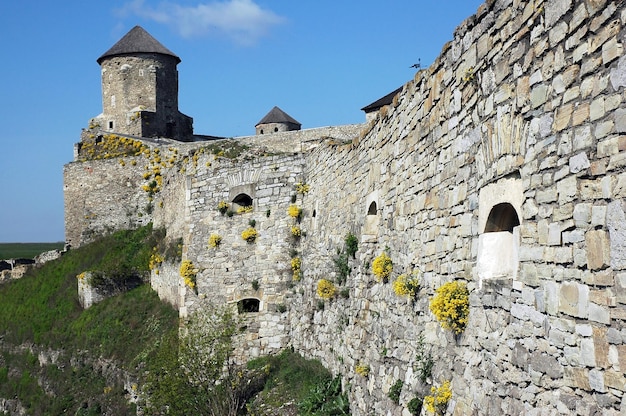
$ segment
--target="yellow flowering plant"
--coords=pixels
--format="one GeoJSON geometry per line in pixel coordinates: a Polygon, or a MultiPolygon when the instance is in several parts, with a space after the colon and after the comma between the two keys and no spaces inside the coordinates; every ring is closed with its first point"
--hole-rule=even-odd
{"type": "Polygon", "coordinates": [[[323,299],[330,299],[334,297],[336,293],[337,289],[333,282],[326,279],[321,279],[318,283],[316,292],[319,297],[323,299]]]}
{"type": "Polygon", "coordinates": [[[300,280],[301,276],[301,260],[299,257],[295,257],[291,259],[291,268],[293,272],[293,280],[296,281],[300,280]]]}
{"type": "Polygon", "coordinates": [[[406,296],[410,298],[415,298],[417,295],[419,287],[419,281],[418,277],[419,275],[419,270],[415,270],[410,273],[400,275],[393,283],[393,289],[397,296],[406,296]]]}
{"type": "Polygon", "coordinates": [[[300,226],[294,225],[292,226],[291,227],[291,233],[293,237],[297,238],[301,237],[302,233],[300,226]]]}
{"type": "Polygon", "coordinates": [[[164,261],[164,257],[160,253],[156,252],[156,247],[155,247],[153,252],[150,257],[149,262],[149,268],[152,272],[153,269],[158,276],[159,273],[159,268],[163,261],[164,261]]]}
{"type": "Polygon", "coordinates": [[[237,214],[241,214],[253,212],[253,206],[251,205],[247,206],[242,206],[237,209],[237,214]]]}
{"type": "Polygon", "coordinates": [[[214,234],[216,233],[212,234],[211,234],[209,238],[208,244],[210,248],[218,248],[222,241],[222,237],[218,234],[214,234]]]}
{"type": "Polygon", "coordinates": [[[291,204],[288,209],[288,215],[292,217],[299,220],[301,218],[302,214],[302,209],[296,205],[295,204],[291,204]]]}
{"type": "Polygon", "coordinates": [[[448,403],[452,396],[452,392],[450,386],[450,381],[446,380],[440,387],[431,387],[431,394],[424,397],[423,402],[425,406],[427,411],[436,415],[443,415],[445,412],[448,403]]]}
{"type": "Polygon", "coordinates": [[[469,312],[469,292],[465,283],[458,281],[452,281],[444,284],[437,289],[435,295],[430,302],[430,309],[440,323],[442,328],[451,330],[456,334],[461,333],[465,328],[468,322],[469,312]]]}
{"type": "Polygon", "coordinates": [[[256,229],[252,227],[249,227],[242,232],[241,236],[246,242],[250,243],[254,243],[258,237],[258,233],[256,229]]]}
{"type": "Polygon", "coordinates": [[[195,290],[196,288],[196,275],[198,270],[194,268],[192,261],[188,260],[182,260],[180,268],[180,276],[183,278],[185,285],[195,290]]]}
{"type": "Polygon", "coordinates": [[[391,259],[386,252],[382,252],[379,256],[375,258],[372,264],[372,270],[378,282],[383,282],[387,280],[391,274],[393,269],[393,264],[391,259]]]}
{"type": "Polygon", "coordinates": [[[296,193],[304,195],[309,192],[311,186],[305,183],[296,183],[296,193]]]}
{"type": "Polygon", "coordinates": [[[217,206],[218,211],[223,215],[226,213],[229,208],[229,204],[225,201],[223,200],[219,202],[217,206]]]}
{"type": "Polygon", "coordinates": [[[365,377],[366,377],[369,375],[370,371],[370,366],[366,364],[359,363],[355,368],[355,372],[359,375],[365,377]]]}

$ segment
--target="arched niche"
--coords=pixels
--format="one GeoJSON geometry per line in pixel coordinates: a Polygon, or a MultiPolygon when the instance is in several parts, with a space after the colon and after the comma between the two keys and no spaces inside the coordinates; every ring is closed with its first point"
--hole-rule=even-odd
{"type": "Polygon", "coordinates": [[[479,231],[476,269],[480,287],[485,280],[508,278],[516,281],[519,265],[519,238],[520,215],[523,199],[522,183],[520,177],[508,177],[488,185],[481,189],[479,195],[479,231]]]}
{"type": "Polygon", "coordinates": [[[372,201],[369,205],[368,207],[367,214],[368,216],[377,215],[377,205],[376,201],[372,201]]]}
{"type": "Polygon", "coordinates": [[[365,216],[362,237],[363,241],[375,240],[377,235],[380,221],[380,216],[378,215],[379,199],[379,191],[374,191],[365,197],[365,205],[364,209],[365,216]]]}
{"type": "Polygon", "coordinates": [[[520,225],[519,218],[515,209],[512,204],[506,202],[495,205],[491,210],[487,219],[484,231],[485,233],[507,231],[512,233],[515,227],[520,225]]]}
{"type": "Polygon", "coordinates": [[[233,198],[232,203],[236,205],[241,207],[245,207],[252,206],[253,202],[253,201],[252,197],[245,193],[239,193],[233,198]]]}
{"type": "Polygon", "coordinates": [[[237,309],[239,313],[256,313],[260,311],[260,300],[255,298],[245,298],[237,301],[237,309]]]}

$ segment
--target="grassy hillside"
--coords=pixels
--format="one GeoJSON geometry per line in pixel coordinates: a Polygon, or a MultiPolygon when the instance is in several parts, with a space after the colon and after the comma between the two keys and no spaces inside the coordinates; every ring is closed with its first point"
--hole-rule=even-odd
{"type": "Polygon", "coordinates": [[[133,414],[134,410],[127,400],[134,392],[125,385],[125,370],[132,379],[143,354],[150,350],[165,334],[178,326],[177,312],[159,299],[149,287],[143,286],[122,295],[109,299],[83,311],[78,302],[76,276],[86,270],[103,270],[111,272],[134,270],[146,270],[152,248],[161,236],[148,226],[135,232],[120,232],[84,247],[69,252],[62,257],[30,272],[23,278],[0,286],[0,332],[1,336],[0,369],[0,398],[17,398],[31,415],[86,414],[133,414]]]}
{"type": "MultiPolygon", "coordinates": [[[[83,416],[136,414],[136,403],[149,388],[152,399],[164,401],[167,415],[189,415],[189,407],[180,404],[198,402],[197,392],[211,390],[191,384],[178,359],[178,312],[160,300],[147,284],[82,310],[78,301],[76,276],[85,271],[102,271],[117,278],[146,272],[154,246],[161,250],[164,233],[148,226],[138,230],[119,232],[83,247],[70,251],[60,258],[30,271],[23,278],[0,285],[0,399],[9,399],[9,404],[29,415],[55,415],[66,414],[83,416]]],[[[318,362],[305,360],[297,354],[287,351],[277,357],[265,357],[250,363],[249,370],[239,372],[245,378],[240,380],[238,413],[259,416],[296,415],[349,415],[347,399],[342,393],[340,379],[332,377],[318,362]]],[[[208,402],[198,404],[200,408],[215,398],[209,391],[208,402]]],[[[228,401],[234,397],[218,396],[228,401]]]]}
{"type": "Polygon", "coordinates": [[[44,252],[57,249],[62,250],[64,246],[64,242],[57,242],[55,243],[0,243],[0,260],[20,258],[32,259],[36,256],[44,252]]]}

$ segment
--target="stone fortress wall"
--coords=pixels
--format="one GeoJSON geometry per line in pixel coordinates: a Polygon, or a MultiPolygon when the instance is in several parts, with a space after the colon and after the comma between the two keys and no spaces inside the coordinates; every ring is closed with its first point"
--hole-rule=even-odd
{"type": "MultiPolygon", "coordinates": [[[[148,221],[167,228],[169,238],[183,238],[183,255],[199,269],[196,292],[183,285],[176,265],[164,265],[151,281],[160,294],[187,315],[207,301],[239,303],[256,299],[259,312],[245,313],[248,329],[238,352],[246,358],[291,347],[343,376],[355,415],[407,414],[406,403],[417,394],[428,394],[429,387],[450,379],[453,394],[447,410],[452,414],[618,414],[626,412],[626,293],[625,114],[626,59],[623,48],[626,8],[622,2],[597,0],[526,1],[500,0],[484,3],[474,15],[461,24],[436,61],[403,86],[402,92],[369,123],[342,130],[287,132],[235,140],[251,146],[243,158],[231,159],[194,151],[208,143],[175,144],[181,154],[198,155],[186,168],[165,170],[163,189],[154,197],[154,211],[137,214],[148,201],[141,187],[142,163],[121,167],[116,160],[73,162],[65,166],[66,228],[68,240],[85,242],[93,230],[129,227],[148,221]],[[441,328],[428,309],[429,299],[443,282],[465,280],[471,292],[469,325],[459,337],[441,328]],[[314,291],[320,278],[338,279],[334,259],[349,231],[358,237],[359,246],[341,296],[322,304],[314,291]],[[389,283],[377,283],[371,271],[372,260],[386,248],[395,265],[391,279],[418,267],[421,287],[415,302],[397,296],[389,283]],[[216,209],[220,200],[231,202],[244,193],[252,199],[253,212],[223,217],[216,209]],[[414,369],[421,344],[435,356],[432,378],[422,384],[414,369]],[[302,238],[294,241],[289,232],[295,221],[286,214],[294,194],[303,211],[302,238]],[[301,280],[292,281],[291,251],[296,249],[303,265],[301,280]],[[254,218],[259,236],[254,244],[244,242],[240,234],[254,218]],[[396,380],[405,381],[397,407],[386,395],[396,380]],[[219,248],[207,247],[212,233],[223,236],[219,248]],[[307,183],[311,189],[304,195],[295,193],[295,183],[307,183]],[[369,376],[356,374],[357,364],[369,365],[369,376]]],[[[164,154],[173,144],[164,142],[159,146],[164,154]]]]}

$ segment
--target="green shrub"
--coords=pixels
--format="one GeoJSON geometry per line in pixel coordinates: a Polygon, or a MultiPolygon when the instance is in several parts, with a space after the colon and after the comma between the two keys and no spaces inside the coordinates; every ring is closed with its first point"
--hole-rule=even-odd
{"type": "Polygon", "coordinates": [[[409,411],[413,416],[417,416],[420,415],[422,409],[423,401],[420,397],[416,396],[408,402],[407,407],[409,411]]]}
{"type": "Polygon", "coordinates": [[[398,379],[392,386],[389,391],[388,396],[396,405],[399,404],[399,400],[400,396],[404,383],[402,380],[398,379]]]}
{"type": "Polygon", "coordinates": [[[355,258],[355,255],[358,249],[358,240],[356,236],[350,232],[346,235],[345,240],[346,254],[350,257],[355,258]]]}

